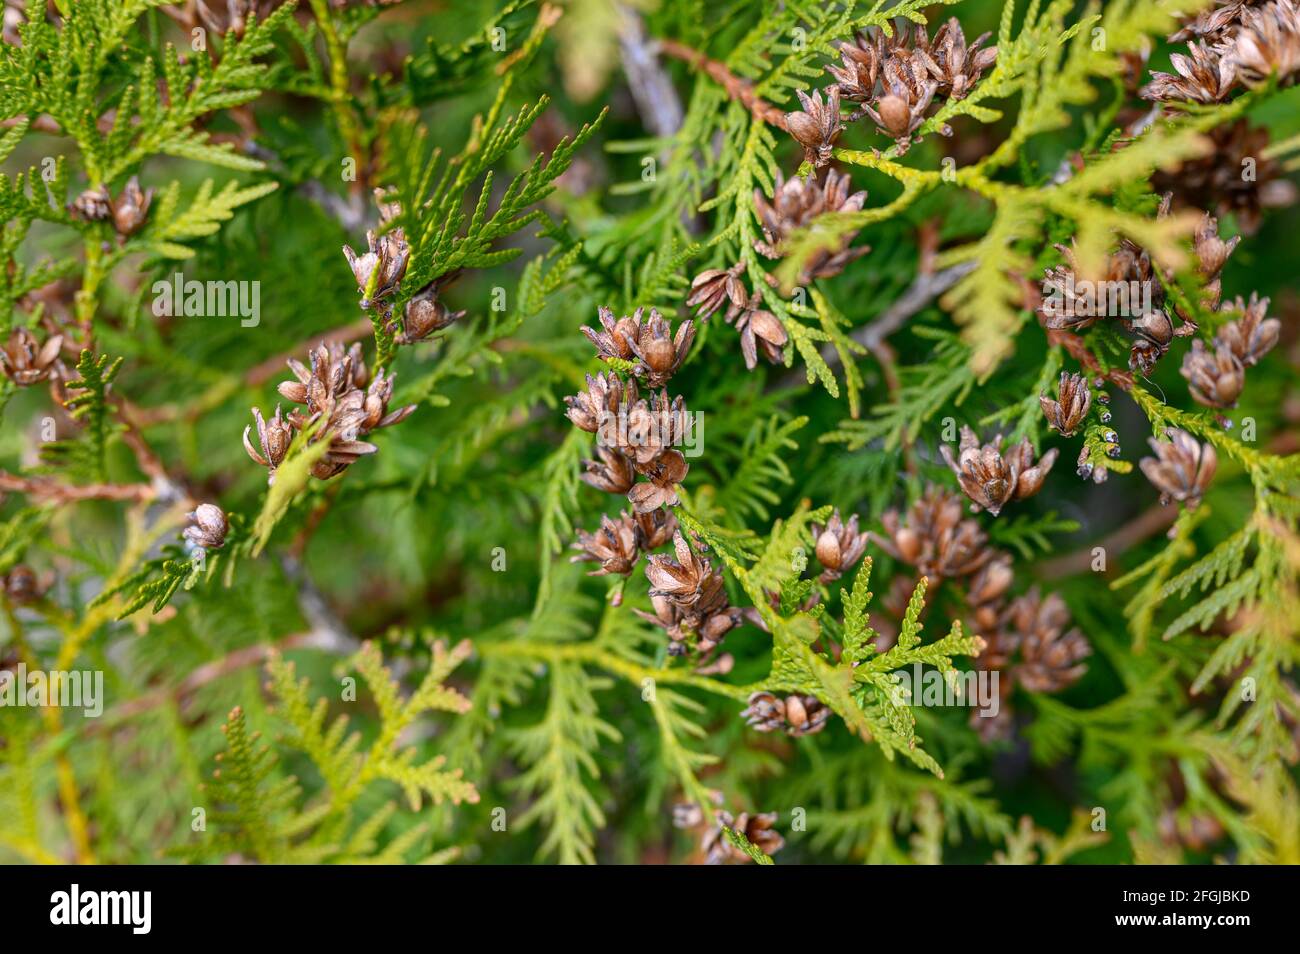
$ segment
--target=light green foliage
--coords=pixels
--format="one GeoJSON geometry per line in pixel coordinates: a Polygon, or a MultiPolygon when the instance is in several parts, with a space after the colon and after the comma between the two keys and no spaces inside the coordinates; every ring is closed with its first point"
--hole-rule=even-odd
{"type": "Polygon", "coordinates": [[[0,707],[0,861],[274,863],[753,861],[902,863],[1299,862],[1294,726],[1300,721],[1300,495],[1292,340],[1296,209],[1275,208],[1300,153],[1299,88],[1287,77],[1241,86],[1221,103],[1153,107],[1138,91],[1169,63],[1169,34],[1208,4],[1137,0],[702,0],[360,4],[292,1],[195,46],[189,5],[146,0],[33,3],[0,49],[0,343],[9,345],[0,391],[0,667],[104,672],[106,712],[0,707]],[[601,370],[657,396],[641,357],[595,355],[586,336],[602,309],[693,324],[694,340],[662,391],[683,401],[701,429],[663,532],[626,523],[637,559],[582,560],[574,544],[633,509],[625,494],[599,491],[601,440],[571,424],[565,402],[601,370]],[[962,97],[939,94],[904,146],[845,101],[828,165],[814,169],[788,130],[799,92],[823,94],[845,42],[922,23],[930,39],[951,16],[998,56],[962,97]],[[1176,333],[1149,375],[1129,368],[1133,332],[1119,320],[1048,331],[1037,308],[1048,268],[1100,273],[1122,240],[1147,252],[1176,333]],[[1180,368],[1194,340],[1208,348],[1254,291],[1281,322],[1280,344],[1249,365],[1237,406],[1208,409],[1192,398],[1180,368]],[[360,348],[363,409],[369,419],[374,452],[323,480],[329,405],[340,380],[316,381],[306,407],[287,367],[326,340],[360,348]],[[1055,460],[1037,493],[974,511],[941,451],[957,456],[962,427],[1055,460]],[[772,259],[754,197],[832,169],[866,197],[861,211],[824,213],[786,236],[772,259]],[[1202,499],[1160,504],[1140,462],[1172,426],[1218,454],[1202,499]],[[153,287],[177,274],[259,288],[260,323],[158,311],[153,287]],[[789,337],[746,368],[732,290],[709,317],[685,303],[699,274],[724,268],[789,337]],[[269,476],[240,446],[250,407],[294,414],[295,436],[269,476]],[[676,565],[674,530],[707,575],[713,628],[660,586],[676,565]],[[410,260],[392,289],[343,257],[400,228],[410,260]],[[1091,410],[1068,437],[1043,414],[1063,372],[1083,375],[1091,410]],[[1237,246],[1212,287],[1192,241],[1203,210],[1237,246]],[[1249,188],[1218,141],[1241,120],[1271,191],[1249,188]],[[987,677],[994,698],[925,699],[917,673],[954,687],[987,677]],[[406,308],[416,298],[444,309],[436,332],[413,342],[406,308]],[[808,267],[848,244],[857,257],[812,279],[808,267]],[[202,530],[186,514],[217,504],[225,528],[202,530]],[[26,339],[63,345],[37,368],[26,339]]]}

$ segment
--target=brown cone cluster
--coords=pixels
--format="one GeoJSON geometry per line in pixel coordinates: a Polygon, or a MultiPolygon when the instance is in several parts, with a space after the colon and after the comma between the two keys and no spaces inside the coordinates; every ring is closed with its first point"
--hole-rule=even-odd
{"type": "Polygon", "coordinates": [[[650,595],[654,612],[650,614],[637,610],[637,614],[663,628],[669,637],[669,654],[685,655],[693,651],[698,661],[697,672],[727,673],[734,662],[729,654],[714,660],[713,654],[727,633],[741,623],[741,612],[729,604],[721,571],[713,568],[710,562],[696,554],[680,530],[673,533],[675,558],[662,554],[648,555],[645,573],[650,585],[650,595]]]}
{"type": "Polygon", "coordinates": [[[415,404],[389,410],[395,378],[380,369],[372,378],[364,362],[359,343],[346,348],[339,342],[321,343],[309,356],[310,367],[292,359],[288,363],[295,380],[282,382],[278,388],[280,395],[293,403],[305,405],[305,410],[293,409],[285,418],[278,405],[274,415],[268,422],[257,407],[253,409],[258,443],[256,447],[249,438],[254,425],[245,428],[243,439],[246,451],[254,461],[268,469],[268,481],[272,481],[296,434],[313,428],[310,443],[328,442],[328,448],[312,467],[311,474],[321,480],[336,476],[362,457],[377,452],[377,446],[359,439],[378,429],[399,423],[415,411],[415,404]]]}
{"type": "Polygon", "coordinates": [[[1300,9],[1295,0],[1276,0],[1258,4],[1229,0],[1198,14],[1169,38],[1175,42],[1188,41],[1187,52],[1170,54],[1174,73],[1153,72],[1151,82],[1140,92],[1144,98],[1158,102],[1187,102],[1205,104],[1224,102],[1236,89],[1255,86],[1275,78],[1282,86],[1292,83],[1300,72],[1300,9]]]}
{"type": "Polygon", "coordinates": [[[1252,127],[1245,118],[1215,128],[1207,133],[1212,146],[1203,156],[1185,161],[1175,169],[1157,172],[1153,177],[1153,185],[1159,193],[1172,192],[1175,205],[1181,208],[1205,209],[1220,217],[1232,215],[1241,234],[1252,235],[1258,230],[1264,211],[1294,205],[1299,194],[1296,185],[1286,178],[1280,162],[1267,156],[1270,138],[1266,127],[1252,127]]]}
{"type": "Polygon", "coordinates": [[[798,737],[817,733],[825,727],[831,715],[831,709],[811,695],[791,695],[781,698],[770,692],[760,691],[752,694],[748,700],[748,706],[741,714],[746,720],[748,725],[760,732],[770,732],[781,731],[791,736],[798,737]]]}
{"type": "MultiPolygon", "coordinates": [[[[997,47],[983,47],[989,36],[987,32],[968,44],[959,21],[954,16],[942,24],[931,41],[925,26],[900,19],[894,21],[890,34],[875,27],[840,46],[840,64],[826,68],[836,83],[826,92],[859,105],[848,121],[864,116],[870,119],[881,133],[894,139],[900,156],[908,150],[935,100],[959,100],[965,97],[997,58],[997,47]]],[[[811,148],[816,155],[823,146],[824,138],[813,135],[823,130],[801,122],[798,131],[791,125],[791,131],[808,152],[811,148]]],[[[944,125],[939,131],[944,135],[951,135],[951,129],[944,125]]]]}
{"type": "Polygon", "coordinates": [[[1174,501],[1184,504],[1190,509],[1195,508],[1214,477],[1217,467],[1217,454],[1210,443],[1202,444],[1185,431],[1171,427],[1166,429],[1167,440],[1161,441],[1151,438],[1149,442],[1156,456],[1144,458],[1138,463],[1142,471],[1161,494],[1161,504],[1167,504],[1174,501]]]}
{"type": "Polygon", "coordinates": [[[730,828],[745,836],[748,841],[768,856],[772,856],[784,846],[784,839],[775,829],[778,813],[742,813],[735,817],[724,811],[718,811],[717,824],[704,835],[701,847],[707,865],[752,863],[752,859],[727,838],[723,826],[730,828]]]}
{"type": "Polygon", "coordinates": [[[614,574],[629,576],[643,553],[650,553],[667,543],[676,531],[676,519],[670,511],[660,509],[644,513],[619,513],[616,520],[605,514],[596,533],[577,530],[577,541],[571,546],[578,552],[571,558],[572,562],[595,562],[600,565],[588,575],[597,576],[614,574]]]}
{"type": "MultiPolygon", "coordinates": [[[[990,718],[972,714],[972,724],[988,739],[1008,734],[1015,723],[1007,700],[1016,682],[1033,692],[1056,692],[1077,679],[1084,671],[1078,662],[1090,653],[1086,639],[1076,630],[1068,630],[1069,618],[1062,600],[1054,594],[1043,600],[1035,589],[1017,599],[1009,599],[1015,576],[1011,555],[992,546],[976,519],[966,516],[959,495],[931,484],[904,514],[891,509],[881,517],[886,536],[868,533],[873,543],[929,579],[932,586],[947,578],[963,591],[974,633],[983,637],[986,646],[974,662],[979,669],[999,672],[1000,715],[990,718]]],[[[911,591],[905,584],[890,594],[885,604],[896,615],[901,615],[911,591]]]]}
{"type": "Polygon", "coordinates": [[[146,221],[154,193],[154,189],[142,190],[137,176],[132,176],[128,181],[117,198],[113,198],[105,186],[99,185],[83,191],[70,204],[69,211],[77,218],[88,222],[109,220],[122,240],[139,231],[146,221]]]}
{"type": "MultiPolygon", "coordinates": [[[[1192,335],[1196,329],[1189,316],[1183,316],[1183,324],[1176,326],[1167,303],[1163,284],[1156,272],[1150,254],[1127,238],[1123,238],[1109,257],[1101,274],[1089,276],[1081,272],[1073,247],[1057,245],[1066,262],[1046,270],[1043,281],[1044,293],[1039,313],[1045,328],[1079,333],[1100,320],[1114,321],[1132,337],[1129,367],[1151,375],[1157,361],[1168,351],[1174,338],[1192,335]]],[[[1209,244],[1210,237],[1207,232],[1202,248],[1201,268],[1220,248],[1209,244]]],[[[1157,213],[1161,219],[1170,213],[1172,197],[1166,194],[1157,213]]],[[[1220,260],[1213,273],[1216,279],[1222,264],[1220,260]]]]}

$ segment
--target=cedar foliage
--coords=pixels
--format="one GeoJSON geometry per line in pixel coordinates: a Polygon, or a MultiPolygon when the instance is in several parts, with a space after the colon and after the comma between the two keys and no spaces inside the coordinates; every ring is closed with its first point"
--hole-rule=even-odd
{"type": "MultiPolygon", "coordinates": [[[[1158,0],[660,1],[266,2],[226,33],[197,16],[193,0],[32,0],[20,19],[7,7],[0,70],[0,335],[63,336],[59,373],[35,386],[0,380],[1,666],[104,672],[104,715],[57,707],[0,707],[0,861],[632,862],[714,857],[769,862],[754,814],[775,811],[781,862],[1295,862],[1300,569],[1295,208],[1270,211],[1223,270],[1224,300],[1269,295],[1283,340],[1250,371],[1231,426],[1188,396],[1178,340],[1149,376],[1125,371],[1129,340],[1112,327],[1048,334],[1035,315],[1034,288],[1072,240],[1081,272],[1126,238],[1149,252],[1165,290],[1207,343],[1229,316],[1205,307],[1192,249],[1193,213],[1159,216],[1155,187],[1206,155],[1208,136],[1243,117],[1271,141],[1260,161],[1300,169],[1300,91],[1284,77],[1264,78],[1216,104],[1168,108],[1149,120],[1126,75],[1135,60],[1166,70],[1172,31],[1196,10],[1158,0]],[[585,576],[564,551],[620,505],[579,480],[595,442],[564,419],[562,400],[599,369],[629,375],[631,363],[600,365],[578,328],[646,307],[683,320],[692,277],[732,266],[788,335],[780,363],[748,370],[722,312],[703,324],[672,386],[705,421],[703,450],[682,485],[674,519],[747,615],[726,637],[730,671],[698,671],[652,623],[644,559],[627,575],[585,576]],[[957,481],[938,454],[962,425],[1062,455],[1035,498],[973,517],[1015,570],[1012,594],[1053,593],[1091,645],[1086,672],[1059,694],[1014,685],[1002,700],[1010,730],[990,739],[968,712],[900,696],[900,675],[920,666],[952,680],[987,666],[992,643],[958,579],[927,579],[885,547],[882,517],[957,481]],[[855,33],[953,17],[998,48],[996,61],[963,99],[938,99],[904,151],[863,119],[841,134],[830,162],[868,194],[862,210],[823,215],[766,258],[754,193],[813,170],[773,116],[796,109],[855,33]],[[239,445],[250,407],[274,408],[285,362],[328,338],[360,342],[369,372],[396,376],[392,407],[415,406],[407,420],[361,435],[377,448],[328,481],[313,475],[332,450],[326,421],[299,427],[271,484],[239,445]],[[1161,507],[1136,462],[1172,426],[1217,449],[1220,470],[1198,508],[1161,507]],[[187,279],[260,283],[260,319],[155,313],[155,283],[187,279]],[[1066,439],[1048,428],[1038,403],[1065,370],[1108,381],[1111,421],[1066,439]],[[800,697],[831,710],[823,731],[799,737],[754,732],[739,715],[755,693],[800,697]],[[812,565],[818,530],[836,509],[874,532],[862,563],[829,582],[812,565]],[[406,275],[390,295],[350,273],[340,247],[366,248],[365,231],[407,242],[406,275]],[[77,197],[102,186],[117,206],[135,176],[151,200],[139,223],[83,215],[77,197]],[[430,338],[404,342],[400,316],[426,292],[465,315],[430,338]],[[798,285],[807,263],[850,238],[873,249],[833,276],[798,285]],[[181,537],[188,510],[216,502],[229,520],[219,548],[181,537]],[[1072,474],[1079,448],[1104,484],[1072,474]],[[401,209],[381,226],[372,190],[401,209]]],[[[1254,227],[1227,211],[1218,224],[1224,238],[1254,227]]]]}

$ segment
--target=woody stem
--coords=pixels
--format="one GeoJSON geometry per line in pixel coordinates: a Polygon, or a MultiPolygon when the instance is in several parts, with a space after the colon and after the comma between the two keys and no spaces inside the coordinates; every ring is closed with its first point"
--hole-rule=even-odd
{"type": "Polygon", "coordinates": [[[684,62],[693,68],[704,72],[722,86],[730,98],[739,102],[748,109],[755,118],[788,132],[784,112],[759,97],[755,91],[752,82],[736,75],[723,63],[709,58],[703,53],[672,39],[660,39],[657,46],[661,53],[684,62]]]}

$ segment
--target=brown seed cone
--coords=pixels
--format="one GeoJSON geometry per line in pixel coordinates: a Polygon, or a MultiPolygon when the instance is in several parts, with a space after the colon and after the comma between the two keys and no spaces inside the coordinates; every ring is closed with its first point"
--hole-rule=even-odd
{"type": "Polygon", "coordinates": [[[1040,395],[1040,405],[1050,426],[1063,436],[1072,437],[1085,420],[1091,405],[1091,392],[1087,378],[1083,375],[1061,372],[1056,399],[1052,399],[1045,395],[1040,395]]]}
{"type": "Polygon", "coordinates": [[[602,306],[598,308],[598,318],[602,327],[602,331],[596,331],[588,326],[583,326],[579,329],[597,349],[597,357],[603,360],[616,359],[630,361],[633,357],[632,343],[640,334],[643,309],[637,309],[631,317],[616,317],[610,308],[602,306]]]}
{"type": "MultiPolygon", "coordinates": [[[[637,387],[633,379],[623,383],[616,374],[601,372],[594,376],[586,375],[586,390],[576,395],[566,397],[567,415],[574,425],[589,433],[596,433],[605,428],[616,431],[620,409],[635,403],[638,397],[637,387]]],[[[602,439],[603,443],[614,446],[618,444],[614,436],[606,433],[602,439]]]]}
{"type": "Polygon", "coordinates": [[[750,726],[761,732],[781,731],[796,737],[818,733],[824,728],[832,711],[813,695],[791,695],[782,699],[769,692],[762,691],[751,694],[748,700],[748,706],[741,714],[750,726]]]}
{"type": "Polygon", "coordinates": [[[252,408],[260,451],[254,447],[249,438],[249,433],[253,426],[246,426],[243,435],[244,446],[250,458],[260,465],[268,469],[268,482],[273,481],[275,472],[286,456],[295,433],[292,424],[283,418],[279,405],[270,421],[264,419],[259,408],[252,408]]]}
{"type": "Polygon", "coordinates": [[[1176,501],[1186,504],[1190,510],[1197,505],[1213,479],[1217,466],[1217,455],[1212,445],[1199,443],[1187,432],[1171,427],[1166,429],[1167,441],[1148,440],[1157,457],[1142,458],[1138,464],[1148,479],[1161,493],[1161,504],[1176,501]]]}
{"type": "Polygon", "coordinates": [[[1185,161],[1176,168],[1155,173],[1151,182],[1158,192],[1172,191],[1176,205],[1184,208],[1212,210],[1219,217],[1232,215],[1242,234],[1251,235],[1257,231],[1265,210],[1285,207],[1295,203],[1300,192],[1293,182],[1287,179],[1279,161],[1266,156],[1271,137],[1265,127],[1252,127],[1246,118],[1216,127],[1207,133],[1212,147],[1202,157],[1185,161]]]}
{"type": "Polygon", "coordinates": [[[836,508],[824,528],[813,523],[811,530],[815,541],[815,553],[824,570],[820,577],[822,583],[829,583],[837,579],[860,560],[865,552],[869,534],[858,531],[858,518],[856,514],[852,515],[846,525],[836,508]]]}
{"type": "Polygon", "coordinates": [[[1269,302],[1268,298],[1260,299],[1253,293],[1248,304],[1239,297],[1223,310],[1239,313],[1241,317],[1224,325],[1219,330],[1214,340],[1217,347],[1226,348],[1246,367],[1253,366],[1278,343],[1282,323],[1276,318],[1266,318],[1269,302]]]}
{"type": "MultiPolygon", "coordinates": [[[[787,180],[778,173],[773,198],[770,204],[761,190],[756,189],[754,195],[755,208],[764,231],[764,240],[754,244],[760,253],[772,258],[783,258],[789,250],[786,244],[793,233],[809,225],[819,216],[829,212],[856,212],[861,210],[867,196],[865,190],[850,194],[851,181],[847,175],[828,169],[820,182],[812,176],[787,180]]],[[[804,285],[817,278],[831,277],[840,273],[849,262],[870,250],[866,247],[848,248],[855,235],[856,231],[842,237],[835,247],[817,249],[804,264],[797,283],[804,285]]]]}
{"type": "Polygon", "coordinates": [[[639,361],[633,373],[644,379],[648,387],[662,387],[680,367],[687,355],[696,333],[693,321],[688,319],[680,324],[674,337],[669,323],[655,309],[651,309],[648,319],[638,325],[637,332],[628,342],[631,351],[639,361]]]}
{"type": "Polygon", "coordinates": [[[810,95],[801,90],[796,92],[803,110],[785,114],[786,128],[804,149],[806,161],[818,168],[829,162],[835,141],[844,128],[844,124],[840,121],[840,91],[838,86],[831,86],[826,91],[826,97],[824,103],[821,92],[815,91],[810,95]]]}
{"type": "Polygon", "coordinates": [[[395,336],[395,341],[399,344],[410,344],[427,339],[432,335],[448,327],[467,313],[463,310],[454,312],[443,302],[439,298],[439,282],[434,282],[411,299],[405,305],[401,327],[395,336]]]}
{"type": "Polygon", "coordinates": [[[1233,408],[1244,387],[1244,366],[1231,349],[1225,346],[1218,346],[1212,351],[1208,349],[1203,341],[1198,339],[1193,342],[1189,351],[1185,354],[1180,373],[1188,381],[1189,391],[1194,399],[1200,404],[1217,409],[1233,408]]]}
{"type": "Polygon", "coordinates": [[[744,269],[744,263],[738,263],[727,270],[712,269],[702,272],[693,279],[690,292],[685,302],[687,307],[696,308],[696,317],[702,322],[725,305],[740,308],[747,303],[749,296],[741,279],[744,269]]]}
{"type": "Polygon", "coordinates": [[[224,544],[229,525],[225,514],[218,506],[208,503],[202,503],[192,512],[185,515],[190,524],[181,532],[184,539],[196,547],[207,549],[218,549],[224,544]]]}
{"type": "Polygon", "coordinates": [[[1079,629],[1066,630],[1070,623],[1070,615],[1062,599],[1055,593],[1042,598],[1036,587],[1010,604],[1003,619],[1003,629],[1016,640],[1020,651],[1020,662],[1012,667],[1013,678],[1028,691],[1047,693],[1060,691],[1080,679],[1087,669],[1080,661],[1091,654],[1091,647],[1079,629]]]}
{"type": "Polygon", "coordinates": [[[1026,498],[1038,492],[1058,453],[1054,447],[1035,463],[1033,449],[1027,439],[1004,453],[1001,449],[1002,438],[999,434],[992,443],[982,445],[974,432],[964,425],[961,432],[960,456],[954,461],[950,448],[943,446],[940,453],[956,475],[963,491],[972,502],[976,511],[984,508],[996,517],[1007,502],[1026,498]]]}
{"type": "Polygon", "coordinates": [[[1152,81],[1140,91],[1141,98],[1158,102],[1194,102],[1204,104],[1221,102],[1227,98],[1237,83],[1237,59],[1232,51],[1200,42],[1188,43],[1188,54],[1172,53],[1170,59],[1176,73],[1153,72],[1152,81]]]}
{"type": "Polygon", "coordinates": [[[930,59],[931,72],[939,84],[939,92],[955,100],[964,98],[978,81],[984,71],[992,66],[997,56],[997,46],[980,49],[991,34],[985,32],[968,45],[961,26],[956,17],[952,17],[941,26],[934,37],[930,59]]]}
{"type": "Polygon", "coordinates": [[[1229,39],[1240,24],[1243,11],[1258,0],[1216,0],[1216,6],[1210,9],[1201,11],[1191,18],[1182,18],[1183,27],[1168,37],[1170,42],[1180,43],[1195,39],[1203,39],[1216,44],[1229,39]]]}
{"type": "Polygon", "coordinates": [[[728,827],[743,834],[748,841],[768,856],[772,856],[784,846],[784,839],[774,828],[778,813],[753,814],[743,813],[734,818],[728,812],[718,811],[717,816],[718,824],[706,834],[701,844],[701,850],[705,857],[706,864],[741,864],[753,862],[751,858],[728,840],[722,826],[728,827]]]}
{"type": "Polygon", "coordinates": [[[597,444],[596,453],[599,460],[587,460],[583,462],[585,472],[579,478],[597,490],[614,494],[626,494],[635,483],[635,473],[630,459],[618,449],[597,444]]]}
{"type": "Polygon", "coordinates": [[[1254,86],[1265,82],[1274,75],[1283,83],[1293,80],[1296,73],[1300,71],[1300,7],[1292,0],[1275,0],[1256,8],[1244,9],[1241,15],[1241,27],[1235,35],[1231,50],[1238,76],[1245,85],[1254,86]]]}
{"type": "Polygon", "coordinates": [[[635,513],[634,518],[637,525],[638,543],[642,550],[649,553],[659,548],[671,540],[677,528],[676,516],[670,511],[660,508],[644,513],[635,513]]]}
{"type": "Polygon", "coordinates": [[[138,177],[133,175],[124,187],[122,192],[112,205],[112,218],[116,231],[123,237],[130,236],[139,230],[145,222],[154,193],[152,188],[146,191],[141,189],[138,177]]]}
{"type": "Polygon", "coordinates": [[[63,335],[51,335],[41,346],[26,327],[18,327],[11,334],[8,340],[0,350],[0,369],[16,386],[25,387],[48,379],[59,368],[59,356],[63,341],[63,335]]]}
{"type": "Polygon", "coordinates": [[[733,309],[728,313],[727,320],[733,322],[740,335],[742,353],[747,369],[754,370],[760,351],[769,363],[778,364],[784,361],[784,346],[788,340],[788,334],[779,319],[771,312],[761,308],[762,296],[756,291],[743,309],[733,309]]]}
{"type": "Polygon", "coordinates": [[[970,575],[979,570],[995,554],[977,521],[964,517],[961,497],[937,485],[929,485],[921,496],[908,509],[905,521],[896,510],[889,510],[880,518],[888,536],[869,533],[870,539],[896,559],[913,566],[932,580],[957,578],[970,575]]]}
{"type": "Polygon", "coordinates": [[[368,381],[368,371],[363,361],[360,343],[354,343],[349,349],[336,340],[328,343],[323,342],[309,353],[310,369],[294,358],[286,362],[297,380],[279,383],[277,390],[284,398],[295,403],[307,405],[308,412],[314,414],[327,410],[330,402],[355,389],[365,387],[368,381]]]}
{"type": "Polygon", "coordinates": [[[676,506],[678,502],[677,490],[689,469],[684,457],[679,451],[669,449],[663,451],[646,465],[634,464],[638,473],[646,476],[649,480],[636,484],[627,495],[637,514],[646,514],[665,506],[676,506]]]}
{"type": "Polygon", "coordinates": [[[599,529],[594,533],[578,530],[577,541],[571,546],[579,552],[571,557],[571,562],[593,561],[600,564],[598,569],[592,571],[587,575],[596,576],[615,574],[626,576],[631,573],[639,557],[636,523],[627,515],[621,512],[617,521],[606,515],[602,515],[599,529]]]}

